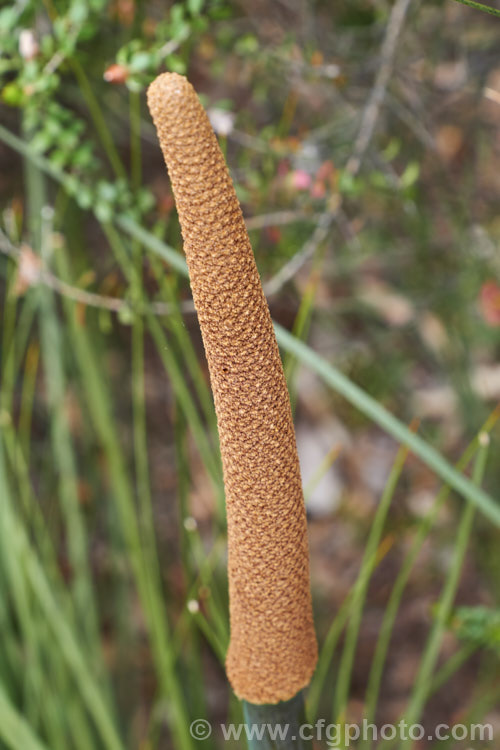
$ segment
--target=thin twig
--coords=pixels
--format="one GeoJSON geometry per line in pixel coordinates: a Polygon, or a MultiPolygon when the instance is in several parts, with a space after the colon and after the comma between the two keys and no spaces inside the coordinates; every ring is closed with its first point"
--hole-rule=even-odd
{"type": "Polygon", "coordinates": [[[45,66],[43,71],[45,75],[49,75],[55,72],[58,68],[66,59],[66,54],[59,50],[58,50],[50,59],[45,66]]]}
{"type": "MultiPolygon", "coordinates": [[[[372,138],[391,75],[396,47],[411,0],[396,0],[390,15],[381,49],[380,60],[380,67],[362,117],[358,135],[354,144],[353,152],[347,163],[345,170],[350,176],[355,177],[359,172],[362,162],[372,138]]],[[[319,246],[325,239],[332,224],[336,219],[341,206],[340,201],[338,206],[335,210],[322,215],[313,233],[296,255],[281,268],[279,272],[264,285],[266,295],[276,294],[314,254],[319,246]]]]}
{"type": "Polygon", "coordinates": [[[406,14],[412,0],[396,0],[390,15],[381,49],[380,64],[377,75],[362,117],[361,123],[351,156],[346,165],[347,172],[354,176],[358,173],[362,161],[373,135],[382,103],[384,99],[392,71],[397,42],[401,32],[406,14]]]}
{"type": "Polygon", "coordinates": [[[228,135],[229,139],[245,147],[258,152],[267,154],[272,150],[272,146],[262,139],[234,128],[228,135]]]}
{"type": "Polygon", "coordinates": [[[290,210],[274,212],[266,214],[261,214],[245,219],[245,223],[247,230],[252,230],[264,228],[270,226],[280,226],[302,221],[316,221],[320,218],[320,214],[307,214],[306,212],[290,210]]]}
{"type": "Polygon", "coordinates": [[[336,212],[328,212],[322,214],[313,233],[303,246],[300,251],[293,256],[280,270],[277,274],[264,284],[264,291],[267,296],[274,295],[292,278],[308,259],[312,257],[321,243],[325,240],[332,224],[336,217],[336,212]]]}
{"type": "Polygon", "coordinates": [[[175,52],[179,47],[181,43],[178,39],[172,39],[167,42],[158,50],[158,54],[162,57],[165,57],[175,52]]]}
{"type": "MultiPolygon", "coordinates": [[[[40,259],[40,265],[36,273],[36,280],[29,285],[42,284],[58,294],[74,301],[94,308],[103,309],[116,313],[134,309],[134,311],[143,314],[150,312],[158,316],[171,315],[175,310],[173,305],[157,301],[137,311],[127,300],[121,298],[106,296],[84,290],[69,284],[58,277],[45,267],[40,259]]],[[[0,229],[0,252],[6,255],[19,264],[22,256],[22,250],[11,243],[7,236],[0,229]]],[[[192,300],[185,300],[178,305],[182,313],[191,313],[195,312],[192,300]]]]}
{"type": "Polygon", "coordinates": [[[436,151],[436,143],[435,139],[425,126],[409,108],[389,92],[387,92],[386,99],[387,107],[392,110],[397,117],[410,129],[418,140],[427,148],[432,151],[436,151]]]}
{"type": "Polygon", "coordinates": [[[483,93],[484,97],[496,103],[496,104],[500,104],[500,92],[496,90],[489,87],[485,87],[483,93]]]}

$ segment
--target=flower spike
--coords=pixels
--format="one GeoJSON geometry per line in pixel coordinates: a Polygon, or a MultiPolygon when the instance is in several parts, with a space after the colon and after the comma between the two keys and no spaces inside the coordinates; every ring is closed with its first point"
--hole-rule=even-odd
{"type": "Polygon", "coordinates": [[[287,387],[272,323],[239,204],[225,161],[203,107],[187,79],[175,73],[164,73],[153,82],[148,91],[148,102],[169,172],[181,226],[192,289],[208,362],[218,422],[226,498],[228,533],[228,560],[231,639],[226,661],[227,674],[236,694],[252,704],[272,704],[290,699],[310,681],[317,659],[317,646],[312,616],[306,519],[294,430],[287,387]]]}

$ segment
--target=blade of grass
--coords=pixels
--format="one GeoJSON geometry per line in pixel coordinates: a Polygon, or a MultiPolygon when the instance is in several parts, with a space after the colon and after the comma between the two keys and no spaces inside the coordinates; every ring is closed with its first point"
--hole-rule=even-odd
{"type": "Polygon", "coordinates": [[[3,683],[9,693],[14,695],[17,691],[17,684],[24,664],[19,646],[18,637],[13,621],[12,614],[8,599],[8,583],[3,565],[0,565],[0,633],[2,633],[2,647],[0,650],[0,674],[2,677],[3,683]]]}
{"type": "Polygon", "coordinates": [[[0,736],[7,747],[15,750],[49,750],[48,746],[44,744],[33,732],[29,724],[22,715],[18,713],[8,698],[3,686],[0,683],[0,736]]]}
{"type": "MultiPolygon", "coordinates": [[[[95,669],[99,671],[102,683],[106,683],[107,672],[103,670],[99,644],[96,609],[86,548],[86,536],[81,516],[77,487],[76,470],[64,400],[66,391],[58,323],[55,313],[53,295],[48,288],[43,287],[37,290],[41,302],[40,327],[46,377],[48,401],[51,409],[52,443],[58,467],[60,482],[60,500],[66,525],[69,557],[73,571],[74,591],[71,613],[75,615],[73,622],[83,626],[82,630],[92,654],[95,669]]],[[[26,178],[31,242],[34,249],[39,251],[43,260],[47,260],[51,250],[52,212],[44,208],[45,196],[45,177],[41,169],[26,157],[24,163],[26,178]]],[[[54,749],[63,748],[68,741],[64,736],[64,713],[53,704],[52,685],[47,685],[43,694],[39,690],[38,705],[44,704],[43,721],[48,724],[48,736],[54,749]]],[[[67,679],[58,664],[54,663],[52,648],[47,648],[47,658],[52,664],[52,671],[60,691],[59,695],[67,695],[67,679]]],[[[78,722],[81,738],[85,737],[84,726],[85,720],[78,722]]],[[[76,724],[81,714],[77,707],[73,712],[76,724]]],[[[42,630],[39,626],[36,631],[40,637],[42,630]]]]}
{"type": "MultiPolygon", "coordinates": [[[[206,553],[200,538],[198,534],[193,534],[193,542],[192,551],[199,568],[205,604],[219,642],[223,645],[224,652],[226,652],[229,644],[229,634],[228,603],[222,604],[221,595],[217,587],[215,574],[217,563],[221,559],[220,548],[222,545],[225,553],[226,541],[225,537],[215,542],[213,548],[213,554],[206,565],[206,553]]],[[[226,585],[227,592],[227,580],[224,578],[226,585]]]]}
{"type": "Polygon", "coordinates": [[[85,658],[80,650],[63,610],[53,597],[51,587],[23,529],[13,513],[4,461],[2,441],[0,439],[0,516],[4,537],[8,542],[17,572],[23,570],[31,592],[52,631],[54,644],[59,648],[72,674],[105,745],[108,750],[123,750],[123,746],[119,738],[99,689],[88,668],[85,658]]]}
{"type": "Polygon", "coordinates": [[[366,594],[375,563],[376,555],[391,502],[408,454],[408,446],[401,446],[398,452],[376,511],[368,538],[366,543],[360,570],[354,589],[349,616],[349,626],[347,630],[344,648],[340,662],[334,697],[333,721],[343,721],[348,698],[353,664],[366,594]]]}
{"type": "MultiPolygon", "coordinates": [[[[25,516],[25,522],[32,527],[36,542],[43,551],[45,561],[53,573],[57,568],[56,561],[51,541],[48,535],[40,503],[31,501],[33,497],[28,468],[21,444],[15,428],[13,409],[15,389],[18,381],[18,374],[23,368],[23,359],[18,354],[19,342],[16,334],[17,304],[15,293],[15,277],[10,268],[8,276],[2,335],[2,379],[0,391],[0,427],[2,428],[9,459],[15,473],[18,489],[18,493],[25,516]]],[[[31,328],[31,313],[35,308],[30,305],[28,318],[24,320],[24,324],[30,324],[26,327],[31,328]]]]}
{"type": "Polygon", "coordinates": [[[472,0],[454,0],[466,6],[467,6],[495,16],[500,18],[500,10],[485,5],[481,3],[475,2],[472,0]]]}
{"type": "MultiPolygon", "coordinates": [[[[205,428],[200,419],[198,411],[187,386],[181,363],[172,354],[171,349],[160,325],[158,318],[146,310],[146,319],[149,331],[156,345],[158,353],[170,378],[174,392],[184,412],[204,464],[212,481],[217,499],[220,518],[224,518],[225,513],[222,489],[222,475],[221,462],[217,458],[208,440],[205,428]]],[[[123,244],[120,236],[111,225],[106,225],[105,232],[111,247],[122,269],[131,284],[134,280],[135,272],[129,261],[127,250],[123,244]]]]}
{"type": "MultiPolygon", "coordinates": [[[[87,535],[80,508],[76,462],[73,447],[73,442],[68,421],[66,402],[67,387],[63,359],[63,346],[59,322],[57,318],[53,293],[48,287],[42,287],[38,290],[40,303],[40,334],[48,404],[51,420],[51,438],[53,454],[59,479],[59,499],[65,523],[69,558],[72,570],[74,602],[77,613],[77,622],[82,624],[82,632],[94,655],[96,666],[102,665],[99,642],[96,604],[87,551],[87,535]]],[[[50,249],[52,229],[52,211],[46,207],[42,211],[42,241],[41,252],[42,258],[47,259],[50,249]]],[[[101,670],[101,679],[106,680],[105,672],[101,670]]]]}
{"type": "Polygon", "coordinates": [[[475,644],[467,644],[463,646],[444,663],[434,675],[429,691],[429,697],[437,692],[463,665],[477,650],[478,646],[475,644]]]}
{"type": "Polygon", "coordinates": [[[75,57],[71,57],[68,61],[74,73],[90,114],[99,138],[117,178],[126,179],[127,174],[117,150],[113,139],[97,99],[83,67],[75,57]]]}
{"type": "MultiPolygon", "coordinates": [[[[301,299],[299,309],[295,318],[292,330],[292,335],[299,340],[304,341],[306,340],[310,327],[314,310],[314,304],[318,285],[321,278],[321,269],[324,258],[324,250],[315,262],[304,292],[301,299]]],[[[294,414],[297,396],[296,379],[298,366],[298,362],[293,354],[288,353],[284,360],[283,366],[290,396],[292,411],[294,414]]]]}
{"type": "Polygon", "coordinates": [[[337,445],[330,449],[322,460],[304,488],[304,498],[307,507],[308,500],[311,495],[319,483],[332,466],[338,457],[341,451],[341,445],[337,445]]]}
{"type": "MultiPolygon", "coordinates": [[[[33,161],[26,157],[23,159],[23,168],[26,185],[28,227],[31,241],[34,247],[39,247],[41,239],[41,214],[42,208],[45,202],[45,184],[43,172],[33,161]]],[[[25,116],[21,124],[24,137],[29,143],[33,135],[27,125],[25,116]]]]}
{"type": "MultiPolygon", "coordinates": [[[[184,276],[188,276],[187,264],[183,256],[176,250],[165,243],[138,224],[135,220],[128,216],[119,216],[114,219],[114,223],[128,235],[140,241],[147,248],[165,261],[174,269],[184,276]]],[[[0,125],[0,138],[2,137],[4,129],[0,125]]]]}
{"type": "Polygon", "coordinates": [[[185,416],[176,404],[174,410],[174,435],[176,476],[177,480],[177,493],[178,501],[177,505],[179,516],[179,533],[182,568],[186,590],[195,576],[195,569],[194,562],[191,552],[191,534],[197,527],[195,519],[191,517],[189,502],[190,478],[191,474],[187,448],[187,433],[185,416]]]}
{"type": "MultiPolygon", "coordinates": [[[[330,626],[319,655],[318,664],[308,690],[308,697],[307,702],[308,714],[313,724],[317,718],[320,698],[323,692],[334,652],[343,629],[349,617],[354,595],[354,588],[347,594],[330,626]]],[[[387,551],[387,545],[382,543],[378,548],[376,557],[374,563],[374,571],[384,558],[387,551]]]]}
{"type": "Polygon", "coordinates": [[[206,618],[204,614],[198,611],[190,613],[194,622],[206,639],[208,643],[218,658],[221,665],[224,665],[227,651],[227,643],[221,640],[206,618]]]}
{"type": "Polygon", "coordinates": [[[7,600],[12,604],[12,612],[15,616],[19,635],[19,640],[29,656],[28,668],[24,670],[19,680],[22,693],[22,700],[25,714],[29,723],[36,725],[38,717],[38,708],[39,690],[41,682],[41,672],[40,657],[35,629],[35,622],[32,611],[32,606],[23,573],[16,558],[11,539],[7,533],[8,525],[2,514],[0,532],[1,543],[0,547],[1,563],[5,576],[6,588],[9,595],[7,600]]]}
{"type": "MultiPolygon", "coordinates": [[[[365,719],[371,724],[374,720],[384,665],[396,617],[405,587],[421,548],[439,512],[451,491],[449,486],[445,485],[440,490],[432,507],[419,523],[412,545],[401,566],[386,607],[369,675],[365,701],[365,719]]],[[[457,470],[465,470],[478,448],[478,436],[468,446],[457,463],[457,470]]],[[[484,423],[481,432],[489,433],[500,417],[500,410],[498,406],[484,423]]],[[[361,745],[362,749],[367,746],[367,740],[361,745]]]]}
{"type": "Polygon", "coordinates": [[[182,316],[179,304],[179,298],[175,288],[175,279],[168,276],[162,263],[157,256],[151,255],[150,260],[162,297],[170,306],[172,311],[163,321],[173,335],[182,354],[183,359],[190,375],[207,424],[210,429],[212,440],[218,441],[214,406],[210,388],[203,374],[199,359],[193,345],[191,338],[188,333],[182,316]]]}
{"type": "Polygon", "coordinates": [[[451,466],[443,457],[424,440],[410,430],[368,394],[306,345],[296,339],[287,331],[275,323],[275,330],[279,344],[286,350],[295,353],[301,361],[363,413],[396,439],[398,443],[407,445],[409,450],[417,456],[441,478],[462,496],[471,502],[496,525],[500,527],[500,506],[485,492],[451,466]]]}
{"type": "MultiPolygon", "coordinates": [[[[473,525],[475,506],[469,502],[463,510],[456,534],[453,559],[437,606],[435,620],[425,647],[411,697],[405,713],[405,719],[409,725],[416,724],[419,720],[428,697],[433,673],[438,657],[447,622],[456,593],[473,525]]],[[[479,438],[479,447],[477,457],[474,465],[472,479],[475,484],[479,485],[483,478],[488,453],[489,437],[486,433],[480,433],[479,438]]],[[[401,750],[408,748],[411,740],[407,739],[402,741],[400,745],[401,750]]]]}
{"type": "Polygon", "coordinates": [[[32,486],[28,467],[21,449],[15,428],[9,419],[4,424],[0,426],[5,444],[6,456],[16,481],[16,495],[26,530],[33,538],[33,546],[39,550],[44,562],[44,566],[54,580],[61,581],[62,577],[53,543],[44,515],[42,506],[35,493],[32,486]]]}
{"type": "Polygon", "coordinates": [[[35,389],[39,363],[39,355],[40,351],[38,342],[32,341],[28,346],[26,354],[22,384],[22,388],[18,431],[20,448],[24,455],[28,467],[30,460],[30,445],[32,417],[35,397],[35,389]]]}
{"type": "Polygon", "coordinates": [[[338,611],[330,626],[321,648],[316,669],[308,689],[307,704],[307,710],[311,723],[315,723],[318,716],[319,705],[335,650],[345,625],[348,619],[353,596],[353,590],[351,590],[343,602],[338,611]]]}
{"type": "Polygon", "coordinates": [[[154,341],[161,360],[171,382],[172,388],[184,413],[196,444],[197,448],[212,484],[218,506],[219,519],[224,518],[225,512],[223,505],[224,499],[222,488],[222,476],[220,459],[216,455],[208,439],[206,429],[201,420],[198,411],[189,391],[181,365],[176,357],[172,355],[172,351],[157,319],[152,316],[148,316],[149,330],[154,341]]]}
{"type": "MultiPolygon", "coordinates": [[[[195,559],[198,554],[192,549],[200,543],[196,523],[189,513],[188,496],[190,481],[190,470],[187,452],[186,437],[187,433],[185,419],[181,411],[177,407],[174,422],[178,493],[179,521],[179,537],[181,541],[181,558],[186,590],[199,590],[195,559]]],[[[195,638],[192,625],[200,630],[218,657],[222,665],[224,663],[226,643],[221,641],[218,635],[199,610],[194,612],[189,611],[189,601],[196,601],[197,605],[199,600],[189,599],[187,609],[189,616],[184,613],[184,618],[190,622],[187,629],[193,638],[195,638]]],[[[195,662],[194,666],[195,674],[199,675],[200,693],[197,697],[198,705],[198,716],[206,716],[204,691],[201,687],[203,682],[198,641],[196,640],[195,649],[187,651],[195,662]]],[[[202,564],[206,566],[208,555],[202,558],[202,564]]]]}
{"type": "Polygon", "coordinates": [[[37,607],[37,622],[36,629],[40,644],[40,650],[43,656],[46,667],[44,671],[44,684],[39,699],[41,718],[45,723],[45,713],[50,709],[53,715],[52,722],[57,724],[61,741],[57,746],[47,733],[47,737],[51,750],[55,750],[58,746],[63,750],[67,750],[68,745],[77,750],[94,750],[96,742],[96,736],[86,707],[79,694],[74,690],[73,679],[59,650],[54,648],[52,631],[47,622],[43,618],[43,613],[37,607]]]}
{"type": "MultiPolygon", "coordinates": [[[[494,748],[495,736],[494,723],[484,723],[484,718],[498,707],[500,700],[500,689],[498,683],[498,667],[496,662],[491,662],[493,680],[488,691],[480,687],[477,695],[472,701],[465,714],[460,716],[460,727],[464,726],[468,729],[467,736],[469,743],[474,741],[474,748],[494,748]],[[479,732],[479,737],[474,736],[473,729],[479,732]],[[481,745],[476,744],[479,739],[481,745]],[[482,744],[486,741],[487,745],[482,744]]],[[[441,740],[433,745],[431,750],[445,750],[451,747],[456,750],[457,745],[451,731],[447,740],[441,740]]],[[[470,750],[470,744],[466,745],[470,750]]]]}
{"type": "MultiPolygon", "coordinates": [[[[60,709],[60,701],[54,693],[53,684],[47,684],[45,666],[49,660],[53,671],[53,651],[49,650],[43,653],[43,636],[44,624],[39,617],[39,610],[34,601],[21,564],[16,554],[17,548],[12,542],[12,538],[5,533],[10,527],[2,513],[1,536],[1,563],[6,579],[6,602],[12,603],[12,613],[15,617],[15,636],[20,648],[25,655],[26,665],[18,674],[22,695],[23,715],[35,732],[44,730],[52,750],[65,750],[67,739],[65,735],[64,716],[60,709]]],[[[3,630],[2,637],[7,634],[3,630]]]]}
{"type": "MultiPolygon", "coordinates": [[[[130,560],[148,624],[157,677],[163,694],[171,699],[172,715],[172,729],[179,747],[185,749],[192,747],[187,710],[175,671],[175,656],[171,648],[169,628],[161,595],[161,585],[148,563],[142,547],[129,477],[122,451],[110,412],[111,400],[86,331],[78,322],[75,313],[75,304],[70,300],[65,298],[65,307],[73,344],[73,348],[81,373],[90,413],[95,429],[106,455],[123,536],[126,542],[130,560]]],[[[66,255],[62,251],[58,256],[58,272],[65,280],[70,276],[66,255]]]]}
{"type": "Polygon", "coordinates": [[[1,369],[0,408],[2,412],[2,418],[4,422],[7,420],[12,423],[13,417],[13,410],[12,406],[16,376],[15,357],[15,343],[16,299],[14,294],[15,280],[15,272],[13,264],[9,264],[6,282],[6,291],[4,303],[1,347],[2,355],[0,363],[1,369]]]}
{"type": "MultiPolygon", "coordinates": [[[[161,576],[154,522],[150,477],[147,434],[145,392],[144,355],[144,323],[141,315],[133,314],[131,349],[131,378],[133,429],[133,438],[139,527],[145,559],[144,566],[151,571],[152,579],[157,582],[161,582],[161,576]]],[[[133,306],[136,308],[143,303],[142,265],[143,259],[141,244],[135,240],[132,245],[132,264],[133,272],[130,276],[130,289],[133,306]]],[[[134,178],[140,179],[140,142],[138,143],[138,129],[133,117],[137,115],[138,104],[140,120],[140,100],[131,92],[131,157],[134,170],[139,172],[134,178]]]]}
{"type": "Polygon", "coordinates": [[[131,183],[134,189],[139,189],[142,183],[142,164],[141,141],[141,94],[137,91],[129,91],[129,108],[130,140],[130,163],[131,183]]]}
{"type": "MultiPolygon", "coordinates": [[[[145,393],[144,352],[144,328],[142,316],[135,314],[132,321],[131,372],[132,405],[133,417],[133,434],[137,495],[139,503],[139,515],[143,536],[143,543],[149,554],[148,564],[154,566],[156,578],[160,578],[160,573],[154,524],[150,479],[147,434],[145,393]]],[[[130,129],[130,154],[132,186],[134,190],[140,189],[142,172],[140,131],[141,109],[141,101],[139,92],[129,91],[130,129]]],[[[134,272],[130,276],[130,292],[134,309],[142,306],[144,294],[142,276],[143,253],[141,243],[134,239],[132,246],[132,267],[134,272]]]]}
{"type": "Polygon", "coordinates": [[[25,360],[28,355],[28,349],[35,336],[33,329],[37,311],[37,305],[34,295],[26,295],[21,306],[17,313],[15,336],[16,342],[14,355],[15,363],[15,370],[18,374],[24,365],[25,360]]]}

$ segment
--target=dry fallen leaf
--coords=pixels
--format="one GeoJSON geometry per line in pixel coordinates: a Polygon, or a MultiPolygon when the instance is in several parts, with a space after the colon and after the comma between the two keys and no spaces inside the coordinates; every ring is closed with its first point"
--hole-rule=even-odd
{"type": "Polygon", "coordinates": [[[467,79],[468,73],[467,65],[464,59],[457,59],[459,60],[443,62],[436,66],[434,74],[434,82],[437,88],[448,91],[453,91],[462,87],[465,83],[467,79]]]}
{"type": "Polygon", "coordinates": [[[445,163],[450,163],[459,155],[464,145],[464,135],[463,130],[455,125],[448,124],[440,126],[435,137],[435,143],[437,152],[445,163]]]}
{"type": "Polygon", "coordinates": [[[361,281],[356,292],[357,298],[366,304],[374,308],[383,319],[392,326],[403,326],[409,323],[414,317],[414,310],[412,304],[407,298],[395,291],[387,283],[374,279],[365,279],[361,281]]]}
{"type": "Polygon", "coordinates": [[[445,327],[438,317],[429,311],[425,311],[418,317],[417,326],[422,339],[429,348],[434,352],[439,354],[444,352],[448,344],[449,339],[445,327]]]}

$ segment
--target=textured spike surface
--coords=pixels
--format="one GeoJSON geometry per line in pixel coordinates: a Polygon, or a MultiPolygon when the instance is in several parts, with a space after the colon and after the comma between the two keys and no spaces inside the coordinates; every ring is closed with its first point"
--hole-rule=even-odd
{"type": "Polygon", "coordinates": [[[258,704],[288,700],[309,683],[318,655],[312,616],[306,519],[289,397],[271,319],[240,208],[225,162],[207,117],[191,84],[179,74],[168,73],[160,75],[149,87],[148,102],[167,165],[178,210],[191,283],[208,362],[218,422],[226,497],[228,532],[228,561],[231,639],[226,661],[227,674],[237,696],[258,704]]]}

